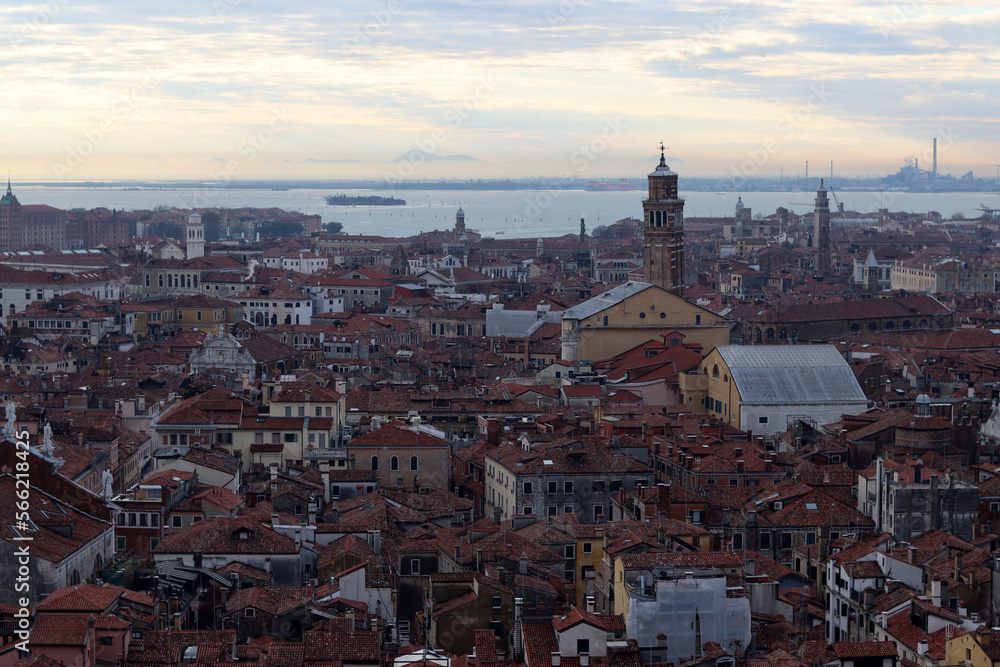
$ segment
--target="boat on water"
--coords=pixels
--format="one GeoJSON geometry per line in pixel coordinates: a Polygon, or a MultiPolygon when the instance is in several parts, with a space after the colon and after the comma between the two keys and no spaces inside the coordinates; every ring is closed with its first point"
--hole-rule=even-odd
{"type": "Polygon", "coordinates": [[[623,178],[622,179],[612,180],[589,181],[584,186],[584,191],[612,191],[637,190],[640,188],[627,179],[623,178]]]}

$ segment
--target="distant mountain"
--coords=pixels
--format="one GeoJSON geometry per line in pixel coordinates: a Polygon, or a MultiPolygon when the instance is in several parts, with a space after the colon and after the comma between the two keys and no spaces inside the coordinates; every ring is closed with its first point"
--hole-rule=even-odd
{"type": "Polygon", "coordinates": [[[294,160],[286,159],[282,161],[285,163],[295,163],[300,164],[317,163],[321,164],[338,163],[359,163],[361,160],[349,159],[325,159],[309,158],[311,159],[299,160],[294,160]]]}
{"type": "Polygon", "coordinates": [[[432,161],[469,162],[481,162],[481,161],[469,155],[439,155],[415,149],[403,154],[393,160],[393,162],[407,161],[411,162],[415,160],[432,161]]]}

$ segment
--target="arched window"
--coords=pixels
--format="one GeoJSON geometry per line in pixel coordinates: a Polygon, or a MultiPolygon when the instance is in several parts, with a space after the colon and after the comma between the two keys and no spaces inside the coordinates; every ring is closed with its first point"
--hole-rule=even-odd
{"type": "Polygon", "coordinates": [[[869,331],[876,331],[878,330],[878,326],[877,322],[870,322],[867,327],[869,331]]]}
{"type": "Polygon", "coordinates": [[[377,455],[375,455],[371,457],[371,470],[376,471],[380,470],[379,469],[379,459],[377,455]]]}
{"type": "Polygon", "coordinates": [[[392,456],[390,459],[390,471],[399,471],[399,461],[397,456],[392,456]]]}
{"type": "Polygon", "coordinates": [[[151,278],[149,273],[145,274],[145,286],[150,288],[151,284],[151,278]]]}
{"type": "Polygon", "coordinates": [[[719,369],[717,364],[713,366],[713,368],[712,375],[713,379],[718,380],[719,378],[719,369]]]}
{"type": "Polygon", "coordinates": [[[895,328],[894,324],[895,323],[891,321],[887,321],[885,324],[885,329],[888,330],[892,330],[895,328]]]}
{"type": "Polygon", "coordinates": [[[417,471],[418,469],[418,460],[417,456],[411,456],[410,459],[410,470],[413,471],[417,471]]]}
{"type": "Polygon", "coordinates": [[[912,324],[910,320],[904,320],[902,324],[902,328],[905,330],[911,329],[912,328],[912,324]]]}
{"type": "Polygon", "coordinates": [[[852,324],[850,330],[852,333],[856,333],[860,331],[860,326],[857,324],[852,324]]]}

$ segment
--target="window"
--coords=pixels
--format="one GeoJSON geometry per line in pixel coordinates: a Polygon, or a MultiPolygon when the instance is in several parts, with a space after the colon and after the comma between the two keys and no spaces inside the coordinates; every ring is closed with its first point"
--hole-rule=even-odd
{"type": "Polygon", "coordinates": [[[117,550],[126,550],[126,538],[123,536],[117,536],[117,550]]]}
{"type": "Polygon", "coordinates": [[[291,417],[292,415],[292,407],[290,406],[285,406],[284,411],[284,416],[287,417],[291,417]]]}
{"type": "Polygon", "coordinates": [[[592,552],[592,543],[590,542],[584,542],[582,545],[582,553],[587,554],[593,553],[592,552]]]}
{"type": "Polygon", "coordinates": [[[556,494],[558,491],[558,483],[554,481],[550,481],[548,484],[548,493],[552,494],[556,494]]]}
{"type": "Polygon", "coordinates": [[[557,513],[557,509],[556,506],[548,506],[547,509],[547,516],[550,517],[555,517],[557,513]]]}
{"type": "Polygon", "coordinates": [[[502,596],[492,596],[492,609],[500,609],[502,606],[502,596]]]}
{"type": "Polygon", "coordinates": [[[150,526],[155,528],[159,528],[159,514],[153,513],[149,515],[150,521],[150,526]]]}
{"type": "Polygon", "coordinates": [[[533,515],[535,509],[531,506],[524,506],[523,509],[522,514],[527,515],[533,515]]]}
{"type": "Polygon", "coordinates": [[[372,456],[371,459],[371,470],[376,471],[380,470],[379,469],[379,461],[378,456],[372,456]]]}
{"type": "Polygon", "coordinates": [[[768,417],[766,416],[759,416],[758,419],[758,423],[761,424],[767,424],[768,422],[768,417]]]}
{"type": "Polygon", "coordinates": [[[572,505],[567,505],[563,507],[563,513],[565,514],[569,514],[574,513],[574,509],[572,505]]]}
{"type": "Polygon", "coordinates": [[[771,549],[771,537],[770,533],[761,533],[759,539],[759,549],[771,549]]]}
{"type": "Polygon", "coordinates": [[[245,617],[255,617],[255,609],[251,607],[248,607],[244,609],[244,613],[245,617]]]}
{"type": "Polygon", "coordinates": [[[1000,511],[1000,502],[991,502],[990,505],[990,511],[1000,511]]]}
{"type": "Polygon", "coordinates": [[[790,549],[792,545],[792,537],[791,533],[784,532],[780,534],[781,545],[781,549],[790,549]]]}
{"type": "Polygon", "coordinates": [[[732,543],[733,541],[733,550],[741,550],[744,548],[743,541],[743,537],[744,537],[742,533],[734,533],[732,543]]]}
{"type": "Polygon", "coordinates": [[[390,459],[390,471],[399,471],[399,462],[397,456],[392,456],[390,459]]]}
{"type": "Polygon", "coordinates": [[[150,538],[150,551],[154,550],[157,546],[159,542],[159,538],[155,537],[151,537],[153,538],[150,538]]]}
{"type": "Polygon", "coordinates": [[[416,456],[411,456],[410,459],[410,471],[418,471],[418,457],[416,456]]]}
{"type": "Polygon", "coordinates": [[[564,493],[569,494],[573,493],[574,487],[574,483],[571,481],[568,481],[564,482],[564,493]]]}
{"type": "Polygon", "coordinates": [[[604,505],[594,505],[594,522],[601,522],[604,517],[604,505]]]}
{"type": "Polygon", "coordinates": [[[420,559],[410,559],[410,574],[415,575],[420,575],[420,559]]]}
{"type": "Polygon", "coordinates": [[[570,559],[575,558],[575,545],[565,545],[565,551],[564,549],[565,558],[570,559]]]}
{"type": "Polygon", "coordinates": [[[179,515],[173,515],[172,518],[172,528],[180,528],[182,524],[182,517],[179,515]]]}
{"type": "Polygon", "coordinates": [[[589,654],[590,650],[589,639],[585,638],[578,638],[577,641],[577,654],[589,654]]]}

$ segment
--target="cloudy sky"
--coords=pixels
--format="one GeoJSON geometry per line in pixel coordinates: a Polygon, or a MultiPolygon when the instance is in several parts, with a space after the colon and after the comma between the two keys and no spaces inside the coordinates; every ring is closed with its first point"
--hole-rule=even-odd
{"type": "Polygon", "coordinates": [[[4,101],[0,106],[0,153],[15,179],[332,177],[639,176],[647,172],[662,138],[675,171],[693,175],[802,175],[807,159],[812,173],[858,174],[895,172],[912,155],[929,168],[931,139],[938,136],[940,172],[995,174],[1000,157],[1000,64],[995,38],[1000,32],[1000,9],[995,2],[899,0],[668,2],[593,0],[398,0],[352,1],[175,0],[158,4],[84,0],[51,0],[8,7],[0,15],[0,46],[4,101]]]}

